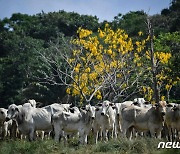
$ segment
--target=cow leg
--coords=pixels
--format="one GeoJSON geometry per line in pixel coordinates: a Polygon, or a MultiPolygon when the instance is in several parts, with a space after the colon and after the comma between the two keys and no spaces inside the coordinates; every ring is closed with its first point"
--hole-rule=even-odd
{"type": "Polygon", "coordinates": [[[87,144],[87,138],[88,138],[86,133],[85,135],[84,133],[84,144],[87,144]]]}
{"type": "Polygon", "coordinates": [[[158,129],[156,133],[157,138],[160,139],[161,139],[161,129],[158,129]]]}
{"type": "Polygon", "coordinates": [[[95,144],[97,144],[99,135],[99,131],[97,129],[93,128],[93,132],[95,139],[95,144]]]}
{"type": "MultiPolygon", "coordinates": [[[[65,145],[67,145],[68,140],[68,136],[64,131],[60,131],[59,135],[60,134],[61,134],[63,138],[64,144],[65,145]]],[[[58,138],[58,140],[59,140],[59,139],[58,138]]]]}
{"type": "Polygon", "coordinates": [[[174,137],[174,141],[178,141],[178,131],[175,127],[174,129],[174,135],[175,133],[174,137]]]}
{"type": "Polygon", "coordinates": [[[172,133],[172,143],[175,139],[175,135],[176,137],[175,130],[174,128],[173,128],[171,129],[172,133]]]}
{"type": "Polygon", "coordinates": [[[55,123],[54,124],[54,131],[55,135],[54,140],[57,142],[59,142],[60,134],[60,128],[59,124],[55,123]]]}
{"type": "Polygon", "coordinates": [[[176,141],[179,141],[180,133],[178,129],[176,129],[176,141]]]}
{"type": "Polygon", "coordinates": [[[41,140],[43,140],[45,135],[45,132],[43,131],[41,131],[41,140]]]}
{"type": "Polygon", "coordinates": [[[97,144],[98,139],[99,135],[99,131],[96,131],[95,134],[95,144],[97,144]]]}
{"type": "Polygon", "coordinates": [[[119,136],[121,131],[121,128],[119,118],[116,118],[115,128],[116,130],[116,135],[119,136]]]}
{"type": "Polygon", "coordinates": [[[6,124],[5,123],[2,129],[2,139],[4,139],[7,135],[8,129],[8,125],[6,124]]]}
{"type": "Polygon", "coordinates": [[[122,132],[124,137],[127,137],[128,129],[132,126],[127,122],[123,122],[122,127],[122,132]]]}
{"type": "Polygon", "coordinates": [[[15,139],[19,136],[18,135],[19,130],[18,130],[16,121],[13,120],[11,129],[10,130],[10,138],[13,139],[11,138],[15,139]]]}
{"type": "Polygon", "coordinates": [[[172,141],[172,136],[173,136],[171,127],[167,125],[167,131],[168,129],[167,133],[168,131],[167,135],[168,141],[172,141]]]}
{"type": "Polygon", "coordinates": [[[152,138],[155,138],[155,130],[152,128],[150,128],[150,133],[152,138]]]}
{"type": "Polygon", "coordinates": [[[79,140],[80,144],[84,144],[84,140],[83,136],[80,135],[80,136],[79,140]]]}
{"type": "Polygon", "coordinates": [[[108,130],[107,129],[103,129],[103,135],[104,141],[108,141],[108,130]]]}
{"type": "Polygon", "coordinates": [[[81,144],[87,144],[87,136],[83,130],[80,130],[79,132],[79,136],[80,136],[79,140],[81,144]]]}
{"type": "Polygon", "coordinates": [[[29,136],[27,137],[29,137],[29,141],[33,141],[34,139],[34,130],[30,130],[29,136]]]}
{"type": "Polygon", "coordinates": [[[131,128],[127,129],[126,133],[126,137],[130,140],[132,139],[132,132],[136,132],[134,128],[133,127],[129,127],[131,128]]]}
{"type": "Polygon", "coordinates": [[[117,131],[115,123],[113,127],[113,133],[112,131],[113,137],[117,138],[117,131]]]}

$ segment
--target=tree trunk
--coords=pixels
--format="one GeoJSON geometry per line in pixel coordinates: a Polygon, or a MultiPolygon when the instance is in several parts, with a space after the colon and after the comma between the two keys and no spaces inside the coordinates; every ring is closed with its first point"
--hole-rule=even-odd
{"type": "Polygon", "coordinates": [[[156,103],[159,103],[160,98],[158,85],[157,80],[157,68],[154,56],[154,41],[153,43],[154,36],[154,32],[151,25],[150,19],[148,18],[147,20],[148,32],[150,39],[150,51],[151,63],[151,67],[153,79],[153,85],[154,99],[156,103]]]}

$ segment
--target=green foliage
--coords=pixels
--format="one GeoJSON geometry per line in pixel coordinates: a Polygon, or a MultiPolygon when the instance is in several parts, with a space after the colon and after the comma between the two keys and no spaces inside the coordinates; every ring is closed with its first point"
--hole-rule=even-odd
{"type": "Polygon", "coordinates": [[[137,36],[138,32],[141,31],[144,33],[146,32],[146,26],[145,22],[147,17],[147,14],[142,11],[138,11],[134,12],[132,11],[122,16],[121,15],[120,13],[117,17],[116,15],[116,17],[112,23],[112,27],[116,28],[115,29],[119,28],[124,29],[127,33],[128,34],[132,37],[133,36],[137,36]]]}
{"type": "Polygon", "coordinates": [[[172,0],[170,7],[168,9],[166,8],[161,11],[161,15],[166,18],[168,22],[165,23],[167,24],[165,24],[162,22],[159,23],[159,25],[163,25],[167,26],[168,31],[171,32],[180,31],[180,0],[172,0]]]}

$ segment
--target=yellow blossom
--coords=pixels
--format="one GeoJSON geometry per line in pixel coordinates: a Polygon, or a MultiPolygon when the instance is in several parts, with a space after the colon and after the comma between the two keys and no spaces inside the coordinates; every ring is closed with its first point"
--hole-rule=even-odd
{"type": "Polygon", "coordinates": [[[107,49],[107,52],[110,56],[112,54],[112,50],[110,48],[108,51],[107,49]]]}
{"type": "Polygon", "coordinates": [[[142,36],[143,34],[142,30],[141,32],[140,30],[138,33],[139,36],[142,36]]]}
{"type": "Polygon", "coordinates": [[[67,88],[66,91],[67,94],[70,94],[71,92],[70,88],[67,88]]]}

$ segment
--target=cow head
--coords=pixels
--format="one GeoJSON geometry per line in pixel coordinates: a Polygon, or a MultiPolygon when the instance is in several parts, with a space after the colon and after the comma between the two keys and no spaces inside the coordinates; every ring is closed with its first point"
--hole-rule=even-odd
{"type": "Polygon", "coordinates": [[[145,99],[143,98],[136,98],[132,101],[135,103],[136,102],[139,104],[143,104],[145,101],[145,99]]]}
{"type": "Polygon", "coordinates": [[[102,104],[102,108],[101,115],[103,116],[107,114],[109,107],[113,106],[113,103],[110,102],[106,100],[106,102],[105,100],[102,104]]]}
{"type": "Polygon", "coordinates": [[[7,110],[3,108],[0,108],[0,121],[4,121],[3,122],[6,120],[7,114],[7,110]]]}
{"type": "Polygon", "coordinates": [[[173,104],[167,104],[166,107],[166,112],[171,112],[174,106],[173,104]]]}
{"type": "Polygon", "coordinates": [[[14,104],[13,104],[9,106],[8,108],[6,120],[7,121],[11,120],[9,119],[14,119],[18,116],[19,110],[18,106],[14,104]]]}
{"type": "Polygon", "coordinates": [[[178,105],[173,105],[175,106],[171,109],[174,111],[180,111],[180,106],[178,105]]]}
{"type": "Polygon", "coordinates": [[[162,116],[164,116],[166,112],[165,107],[160,104],[157,104],[157,102],[154,106],[155,110],[159,112],[162,116]]]}
{"type": "Polygon", "coordinates": [[[86,110],[91,118],[94,120],[95,118],[95,107],[94,107],[89,104],[85,106],[86,110]]]}
{"type": "Polygon", "coordinates": [[[36,108],[36,104],[37,104],[35,100],[34,99],[30,99],[29,101],[28,99],[28,102],[32,107],[36,108]]]}

